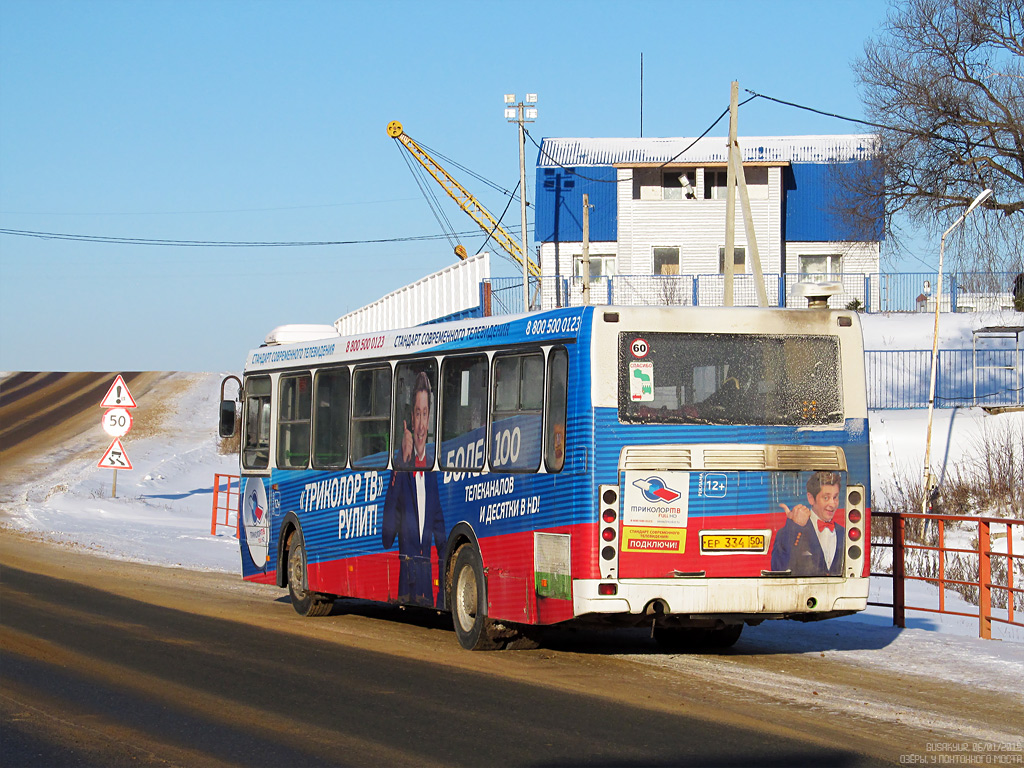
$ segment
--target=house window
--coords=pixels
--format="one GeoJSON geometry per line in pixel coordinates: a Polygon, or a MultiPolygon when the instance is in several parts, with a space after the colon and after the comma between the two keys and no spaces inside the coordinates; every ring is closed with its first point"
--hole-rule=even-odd
{"type": "Polygon", "coordinates": [[[679,261],[680,251],[679,247],[653,247],[654,274],[661,275],[675,275],[679,274],[679,261]]]}
{"type": "Polygon", "coordinates": [[[813,280],[822,280],[839,275],[841,271],[841,256],[837,254],[827,255],[803,255],[799,257],[799,272],[813,280]]]}
{"type": "MultiPolygon", "coordinates": [[[[752,200],[768,199],[768,167],[749,167],[744,169],[744,177],[747,187],[748,198],[752,200]]],[[[727,170],[706,169],[704,175],[704,199],[726,200],[727,188],[727,170]]]]}
{"type": "MultiPolygon", "coordinates": [[[[590,255],[589,260],[590,283],[598,282],[602,277],[608,277],[616,275],[616,257],[609,255],[590,255]]],[[[582,256],[577,256],[574,261],[574,277],[582,277],[583,268],[582,256]]]]}
{"type": "Polygon", "coordinates": [[[722,200],[726,199],[727,179],[727,170],[718,170],[706,169],[704,175],[704,198],[709,199],[722,200]]]}
{"type": "MultiPolygon", "coordinates": [[[[746,272],[745,251],[745,247],[741,246],[734,246],[733,253],[733,268],[734,274],[741,274],[746,272]]],[[[724,275],[725,269],[725,247],[720,245],[719,252],[719,273],[724,275]]]]}
{"type": "Polygon", "coordinates": [[[681,200],[685,199],[692,200],[697,198],[696,189],[696,168],[682,168],[664,172],[662,176],[662,200],[681,200]]]}

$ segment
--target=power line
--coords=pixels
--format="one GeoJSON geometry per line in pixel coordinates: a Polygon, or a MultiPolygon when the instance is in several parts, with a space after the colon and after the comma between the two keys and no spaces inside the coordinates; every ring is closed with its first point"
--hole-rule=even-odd
{"type": "MultiPolygon", "coordinates": [[[[4,235],[107,244],[178,247],[228,247],[232,248],[253,247],[312,247],[358,245],[441,240],[448,238],[446,234],[356,240],[306,241],[216,241],[136,238],[22,230],[0,228],[0,235],[4,235]]],[[[454,233],[463,236],[473,235],[475,231],[454,233]]]]}
{"type": "Polygon", "coordinates": [[[743,89],[748,93],[752,94],[752,98],[742,103],[746,103],[754,98],[762,98],[776,103],[828,117],[912,136],[925,137],[957,145],[962,145],[968,148],[979,147],[1001,151],[1005,148],[983,142],[968,141],[947,136],[933,131],[908,129],[845,116],[835,113],[828,112],[807,106],[758,93],[748,89],[743,89]]]}

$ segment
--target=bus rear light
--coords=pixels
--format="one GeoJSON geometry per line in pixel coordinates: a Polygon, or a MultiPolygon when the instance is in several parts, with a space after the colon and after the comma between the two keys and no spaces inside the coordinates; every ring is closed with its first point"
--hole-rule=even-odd
{"type": "MultiPolygon", "coordinates": [[[[867,535],[865,528],[865,514],[861,507],[865,500],[866,489],[862,486],[852,485],[847,488],[846,499],[846,516],[847,528],[846,535],[849,542],[861,542],[867,535]]],[[[846,576],[851,577],[859,577],[866,568],[866,564],[857,563],[865,556],[864,546],[853,543],[847,550],[847,562],[846,576]]]]}
{"type": "Polygon", "coordinates": [[[604,596],[613,596],[617,594],[617,584],[613,583],[601,583],[598,587],[598,594],[604,596]]]}
{"type": "Polygon", "coordinates": [[[619,508],[620,498],[618,485],[600,485],[598,496],[600,501],[599,520],[599,542],[601,562],[600,569],[601,578],[617,578],[619,508]]]}

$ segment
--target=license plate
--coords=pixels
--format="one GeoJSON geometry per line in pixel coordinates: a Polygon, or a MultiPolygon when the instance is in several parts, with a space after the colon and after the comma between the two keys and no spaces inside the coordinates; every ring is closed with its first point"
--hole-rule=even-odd
{"type": "Polygon", "coordinates": [[[765,536],[761,534],[728,535],[724,534],[703,534],[701,538],[701,552],[752,552],[763,553],[765,549],[765,536]]]}

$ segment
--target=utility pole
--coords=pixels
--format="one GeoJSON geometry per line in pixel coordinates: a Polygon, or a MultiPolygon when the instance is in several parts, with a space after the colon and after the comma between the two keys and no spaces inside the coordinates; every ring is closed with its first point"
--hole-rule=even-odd
{"type": "Polygon", "coordinates": [[[734,305],[733,286],[734,268],[735,230],[735,198],[736,174],[733,156],[737,143],[738,81],[731,81],[729,132],[727,158],[727,191],[725,250],[723,261],[724,287],[723,304],[730,307],[734,305]]]}
{"type": "Polygon", "coordinates": [[[529,256],[526,207],[527,209],[525,158],[525,122],[533,122],[537,117],[537,109],[535,105],[537,101],[537,93],[526,93],[525,102],[516,103],[516,98],[514,94],[505,94],[504,99],[506,105],[505,116],[507,120],[518,124],[519,142],[521,217],[521,239],[524,257],[523,268],[523,288],[524,312],[530,312],[528,261],[529,256]]]}
{"type": "Polygon", "coordinates": [[[725,277],[725,306],[733,306],[733,293],[735,233],[735,191],[738,189],[748,247],[750,251],[750,262],[753,269],[758,306],[767,307],[767,299],[753,219],[743,166],[742,153],[738,143],[737,133],[738,115],[738,80],[731,83],[729,145],[728,149],[727,192],[726,252],[723,265],[725,277]]]}
{"type": "Polygon", "coordinates": [[[582,288],[582,302],[585,307],[590,304],[590,260],[589,253],[590,249],[589,238],[589,194],[583,193],[582,242],[582,253],[581,266],[582,288]]]}

